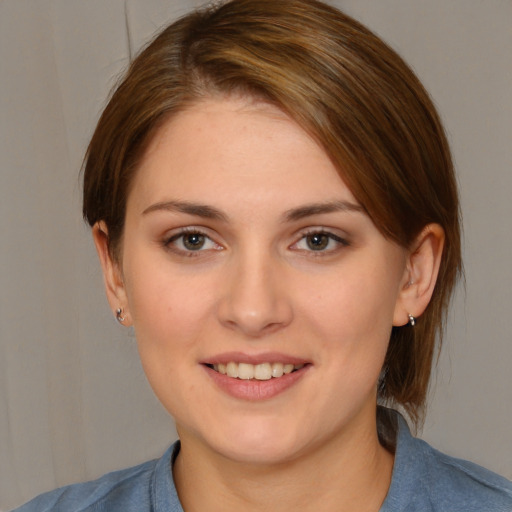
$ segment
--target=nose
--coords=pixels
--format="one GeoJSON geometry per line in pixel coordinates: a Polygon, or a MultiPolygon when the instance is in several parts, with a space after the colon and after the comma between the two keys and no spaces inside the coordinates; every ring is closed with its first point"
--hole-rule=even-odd
{"type": "Polygon", "coordinates": [[[285,277],[282,264],[267,254],[253,252],[230,262],[229,275],[223,286],[223,290],[218,308],[219,321],[225,326],[231,329],[236,330],[248,337],[253,338],[262,337],[286,327],[293,320],[292,298],[288,296],[285,277]]]}

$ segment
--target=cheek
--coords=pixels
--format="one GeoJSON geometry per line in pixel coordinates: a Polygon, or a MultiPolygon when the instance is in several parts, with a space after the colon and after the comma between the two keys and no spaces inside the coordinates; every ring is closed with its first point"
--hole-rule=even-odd
{"type": "Polygon", "coordinates": [[[193,343],[205,326],[206,319],[211,308],[213,299],[211,292],[213,286],[209,286],[207,279],[181,275],[170,270],[168,264],[164,263],[139,264],[138,259],[134,257],[127,267],[126,275],[131,277],[126,283],[128,303],[138,341],[140,345],[166,346],[168,350],[179,345],[182,349],[184,345],[193,343]]]}
{"type": "Polygon", "coordinates": [[[314,293],[303,293],[302,306],[302,316],[307,319],[317,333],[320,342],[319,353],[323,354],[336,352],[340,362],[354,369],[364,365],[380,366],[384,359],[391,332],[394,310],[398,294],[397,281],[391,272],[387,273],[377,268],[367,268],[366,271],[358,271],[345,272],[317,284],[315,288],[309,287],[314,293]]]}
{"type": "Polygon", "coordinates": [[[328,279],[323,283],[316,283],[315,287],[310,287],[314,292],[304,294],[304,311],[308,310],[326,326],[343,324],[347,330],[359,331],[363,325],[370,329],[374,326],[383,325],[391,326],[395,304],[398,296],[396,282],[385,278],[382,274],[378,275],[370,273],[360,274],[354,272],[328,279]]]}
{"type": "MultiPolygon", "coordinates": [[[[196,381],[186,377],[192,375],[197,363],[199,342],[208,335],[209,320],[212,298],[207,292],[209,288],[204,280],[187,278],[168,271],[168,265],[153,265],[137,265],[137,272],[125,273],[131,277],[126,285],[129,306],[133,321],[141,362],[148,380],[154,392],[166,409],[174,416],[179,410],[181,416],[186,415],[182,407],[189,396],[195,396],[199,393],[196,381]]],[[[132,270],[137,262],[132,258],[132,270]]]]}

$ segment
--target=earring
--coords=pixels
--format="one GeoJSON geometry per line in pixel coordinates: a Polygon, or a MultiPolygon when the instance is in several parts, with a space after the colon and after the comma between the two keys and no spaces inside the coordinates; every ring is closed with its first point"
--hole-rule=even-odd
{"type": "Polygon", "coordinates": [[[409,325],[413,327],[416,325],[416,318],[412,315],[409,312],[408,316],[409,320],[409,325]]]}
{"type": "Polygon", "coordinates": [[[118,308],[116,311],[116,320],[121,324],[123,323],[125,319],[122,315],[122,308],[118,308]]]}

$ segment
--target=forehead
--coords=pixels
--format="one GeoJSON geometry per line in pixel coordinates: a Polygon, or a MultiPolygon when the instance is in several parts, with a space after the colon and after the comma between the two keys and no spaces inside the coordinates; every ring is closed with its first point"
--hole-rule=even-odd
{"type": "Polygon", "coordinates": [[[345,200],[355,202],[354,198],[325,152],[297,123],[276,107],[263,103],[248,100],[222,98],[198,103],[167,120],[157,132],[148,146],[135,177],[129,201],[136,201],[141,208],[149,203],[173,199],[197,201],[209,203],[230,202],[241,199],[260,207],[274,203],[281,204],[285,208],[301,202],[345,200]]]}

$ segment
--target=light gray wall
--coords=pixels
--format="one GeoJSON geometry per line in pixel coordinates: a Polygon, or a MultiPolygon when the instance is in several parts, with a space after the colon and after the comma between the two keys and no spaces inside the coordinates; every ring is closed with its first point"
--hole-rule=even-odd
{"type": "MultiPolygon", "coordinates": [[[[175,436],[173,424],[150,391],[140,367],[132,334],[114,323],[103,293],[101,279],[90,237],[80,218],[80,190],[78,174],[84,150],[108,91],[133,51],[161,25],[201,2],[169,0],[0,0],[0,510],[7,509],[46,489],[85,479],[159,455],[175,436]]],[[[468,293],[458,295],[423,436],[446,452],[472,459],[512,478],[511,392],[512,340],[510,329],[512,305],[512,171],[512,2],[506,0],[341,0],[335,3],[379,33],[409,61],[432,94],[442,114],[452,144],[459,175],[465,224],[465,255],[468,293]]]]}

